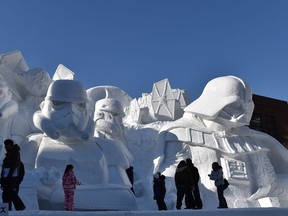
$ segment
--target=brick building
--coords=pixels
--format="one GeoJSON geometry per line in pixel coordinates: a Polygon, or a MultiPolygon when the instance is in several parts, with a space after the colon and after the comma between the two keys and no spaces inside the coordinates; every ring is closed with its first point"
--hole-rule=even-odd
{"type": "Polygon", "coordinates": [[[249,127],[256,130],[261,131],[270,135],[277,139],[281,143],[288,149],[288,105],[287,101],[284,101],[266,97],[257,95],[253,95],[253,99],[255,106],[252,118],[249,127]]]}

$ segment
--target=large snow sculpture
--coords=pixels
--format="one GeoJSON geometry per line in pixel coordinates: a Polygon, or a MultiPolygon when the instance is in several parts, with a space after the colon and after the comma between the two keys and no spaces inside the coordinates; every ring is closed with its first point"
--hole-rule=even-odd
{"type": "MultiPolygon", "coordinates": [[[[107,96],[108,95],[110,99],[114,99],[119,101],[121,104],[122,108],[129,106],[129,105],[132,100],[132,99],[126,92],[119,88],[114,86],[98,86],[90,88],[86,91],[87,93],[88,100],[89,100],[87,105],[88,107],[88,111],[92,118],[94,118],[95,104],[98,101],[102,99],[105,99],[107,96]]],[[[123,111],[126,113],[125,109],[120,112],[124,112],[123,111]]]]}
{"type": "Polygon", "coordinates": [[[111,179],[113,182],[118,179],[122,179],[124,181],[120,184],[133,188],[133,168],[132,164],[134,159],[132,155],[126,146],[125,135],[125,128],[123,124],[122,118],[125,116],[121,102],[115,99],[107,98],[96,101],[94,115],[95,127],[94,136],[103,139],[109,139],[109,145],[104,142],[97,142],[101,149],[105,152],[109,172],[112,177],[111,179]],[[115,163],[115,158],[122,158],[122,162],[119,162],[115,163]],[[119,175],[120,177],[115,177],[119,175]]]}
{"type": "Polygon", "coordinates": [[[98,100],[95,105],[94,120],[95,124],[94,137],[100,137],[104,139],[109,139],[115,141],[115,145],[117,145],[121,150],[127,158],[129,162],[129,165],[132,165],[133,157],[125,145],[125,128],[122,120],[125,115],[121,104],[119,100],[108,98],[98,100]]]}
{"type": "Polygon", "coordinates": [[[122,119],[125,115],[123,111],[123,108],[121,104],[118,100],[107,98],[100,100],[96,102],[95,106],[94,119],[96,128],[95,132],[97,137],[101,136],[102,137],[107,137],[111,139],[116,139],[122,140],[124,136],[125,130],[122,120],[122,119]]]}
{"type": "Polygon", "coordinates": [[[115,175],[121,175],[121,178],[114,178],[124,180],[121,184],[132,187],[131,183],[133,183],[133,174],[132,169],[133,157],[128,148],[127,150],[125,137],[126,133],[125,127],[123,123],[123,119],[125,116],[124,107],[127,107],[130,103],[132,99],[127,93],[120,89],[116,87],[112,86],[98,86],[87,90],[87,95],[90,100],[88,110],[90,110],[90,113],[94,113],[93,118],[95,125],[94,136],[100,139],[108,139],[110,144],[108,149],[106,144],[102,145],[101,142],[97,142],[103,151],[107,151],[106,158],[109,171],[110,175],[114,177],[112,170],[119,172],[115,175]],[[115,157],[117,158],[121,157],[125,163],[119,163],[117,169],[114,168],[115,164],[115,157]],[[93,102],[94,102],[94,106],[92,107],[93,102]],[[115,152],[118,156],[114,154],[115,152]]]}
{"type": "Polygon", "coordinates": [[[36,127],[42,130],[45,134],[37,134],[29,136],[27,142],[22,143],[22,159],[28,169],[34,169],[38,176],[39,182],[43,185],[38,185],[38,196],[40,199],[40,208],[48,208],[46,204],[57,203],[63,203],[63,191],[61,185],[61,181],[58,173],[62,174],[67,164],[73,164],[75,172],[83,185],[79,186],[75,193],[75,207],[79,209],[131,209],[136,207],[134,195],[131,192],[129,186],[123,185],[122,177],[121,168],[126,164],[125,169],[129,165],[127,161],[121,157],[121,151],[111,148],[112,144],[107,140],[93,137],[94,127],[94,122],[87,111],[87,95],[85,90],[80,82],[73,80],[56,80],[51,83],[47,92],[45,99],[41,105],[41,110],[35,112],[33,119],[36,127]],[[114,159],[114,170],[121,166],[117,171],[108,169],[107,159],[113,149],[114,159]]]}
{"type": "Polygon", "coordinates": [[[61,177],[67,163],[72,163],[78,178],[83,184],[78,187],[75,194],[75,208],[85,210],[129,210],[137,208],[143,210],[158,209],[152,197],[152,170],[163,172],[167,177],[166,182],[167,192],[166,199],[168,208],[175,208],[176,195],[173,178],[177,162],[191,156],[194,163],[199,169],[201,180],[200,187],[204,208],[216,208],[217,201],[214,183],[207,176],[211,169],[211,162],[218,161],[222,165],[225,176],[231,183],[225,194],[229,207],[288,206],[287,162],[288,158],[287,150],[273,138],[266,134],[247,128],[253,111],[252,93],[250,87],[239,78],[230,76],[213,79],[206,86],[201,96],[186,108],[186,92],[176,89],[171,89],[167,79],[156,83],[151,93],[144,93],[140,99],[132,99],[125,91],[113,86],[97,86],[85,91],[81,83],[75,81],[75,74],[63,65],[59,65],[52,80],[46,71],[40,68],[29,69],[20,51],[0,55],[0,135],[3,139],[10,138],[20,144],[22,156],[27,171],[19,192],[28,209],[63,209],[63,191],[61,185],[61,177]],[[134,190],[137,200],[131,190],[131,184],[125,172],[132,164],[134,168],[134,190]],[[178,119],[184,108],[185,114],[178,119]],[[175,120],[168,123],[163,120],[175,120]],[[156,151],[156,157],[151,153],[156,151]]]}
{"type": "Polygon", "coordinates": [[[167,193],[167,198],[171,205],[176,201],[175,192],[172,183],[176,167],[179,161],[190,157],[199,170],[201,178],[201,190],[205,209],[212,198],[216,200],[212,202],[217,204],[217,199],[214,197],[216,193],[210,193],[216,189],[207,176],[211,169],[212,162],[216,161],[221,162],[225,175],[229,179],[230,185],[229,189],[225,192],[229,207],[252,207],[262,206],[263,199],[272,200],[277,199],[280,206],[287,206],[287,183],[288,177],[287,172],[288,152],[281,144],[269,135],[249,129],[246,125],[249,125],[250,119],[252,115],[254,107],[251,88],[242,80],[236,77],[230,76],[225,76],[211,80],[205,87],[200,97],[185,108],[185,112],[182,118],[170,123],[164,125],[159,134],[159,144],[156,156],[154,162],[154,172],[159,171],[164,173],[170,180],[170,186],[166,187],[171,191],[167,193]]]}

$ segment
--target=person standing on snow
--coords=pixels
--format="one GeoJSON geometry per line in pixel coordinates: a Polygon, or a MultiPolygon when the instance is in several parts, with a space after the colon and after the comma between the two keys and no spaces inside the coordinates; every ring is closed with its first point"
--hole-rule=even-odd
{"type": "Polygon", "coordinates": [[[208,174],[208,175],[210,178],[210,180],[214,180],[215,181],[215,185],[217,189],[218,198],[219,202],[219,204],[218,208],[228,208],[226,200],[224,196],[224,181],[222,167],[217,163],[219,162],[213,162],[212,165],[212,169],[211,174],[208,174]]]}
{"type": "Polygon", "coordinates": [[[73,169],[73,165],[69,164],[70,165],[67,165],[63,176],[62,179],[62,184],[64,191],[65,199],[64,203],[64,207],[66,211],[73,211],[74,209],[74,192],[76,188],[76,185],[80,185],[82,183],[80,182],[79,182],[74,174],[73,169]]]}
{"type": "Polygon", "coordinates": [[[182,205],[182,201],[185,195],[185,200],[187,204],[186,207],[186,209],[192,209],[192,206],[194,206],[194,199],[191,192],[194,186],[192,175],[189,169],[186,164],[185,160],[181,160],[177,166],[176,171],[174,176],[175,184],[177,191],[177,196],[176,207],[179,211],[180,210],[182,205]]]}
{"type": "Polygon", "coordinates": [[[24,166],[22,162],[21,161],[20,152],[20,148],[18,144],[14,144],[14,141],[11,139],[6,139],[4,142],[5,148],[7,153],[6,154],[2,164],[1,179],[1,189],[3,190],[2,195],[3,204],[4,203],[8,203],[9,211],[13,210],[12,209],[12,202],[14,206],[16,211],[23,210],[27,207],[26,206],[18,195],[19,187],[24,177],[25,173],[24,166]]]}
{"type": "MultiPolygon", "coordinates": [[[[200,179],[200,174],[199,176],[198,168],[194,166],[191,159],[189,158],[187,158],[186,161],[186,163],[191,172],[194,184],[194,187],[192,191],[192,195],[194,196],[195,201],[195,205],[191,207],[194,209],[202,209],[203,204],[201,199],[200,194],[198,183],[200,179]]],[[[186,206],[188,205],[186,202],[186,206]]]]}
{"type": "Polygon", "coordinates": [[[153,190],[154,194],[153,199],[157,201],[156,202],[158,206],[158,210],[167,210],[167,208],[166,204],[164,200],[166,192],[165,182],[165,178],[167,178],[159,172],[158,172],[153,175],[153,190]]]}

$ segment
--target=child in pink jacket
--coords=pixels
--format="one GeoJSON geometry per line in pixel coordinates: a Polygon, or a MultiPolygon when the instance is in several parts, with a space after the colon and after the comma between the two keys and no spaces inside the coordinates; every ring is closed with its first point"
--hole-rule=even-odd
{"type": "Polygon", "coordinates": [[[69,211],[73,211],[74,209],[74,192],[76,188],[76,185],[80,185],[81,183],[76,178],[73,171],[73,165],[69,164],[70,165],[67,165],[63,176],[62,179],[62,184],[64,191],[65,198],[64,205],[65,210],[69,211]]]}

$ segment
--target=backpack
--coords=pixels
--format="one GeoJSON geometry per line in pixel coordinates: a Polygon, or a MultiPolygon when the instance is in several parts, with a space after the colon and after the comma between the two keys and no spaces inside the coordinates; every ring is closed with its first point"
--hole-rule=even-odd
{"type": "Polygon", "coordinates": [[[224,179],[224,191],[227,187],[228,189],[229,184],[228,180],[225,178],[224,179]]]}
{"type": "Polygon", "coordinates": [[[19,185],[20,185],[24,178],[25,172],[25,168],[23,163],[22,162],[21,160],[19,163],[18,170],[18,172],[17,181],[19,185]]]}

